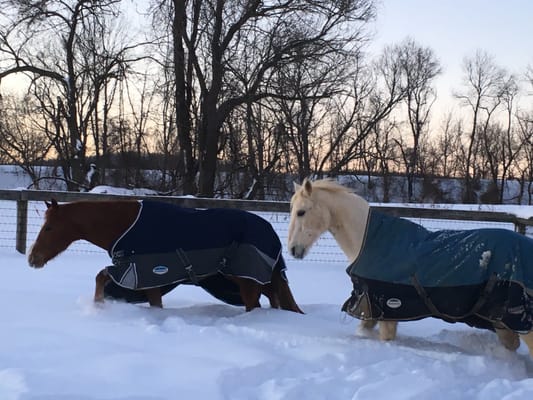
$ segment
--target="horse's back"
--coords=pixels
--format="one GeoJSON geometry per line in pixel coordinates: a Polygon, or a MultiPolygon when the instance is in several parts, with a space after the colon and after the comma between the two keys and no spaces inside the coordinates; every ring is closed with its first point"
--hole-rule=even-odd
{"type": "Polygon", "coordinates": [[[177,247],[187,250],[199,250],[207,248],[217,248],[226,247],[235,242],[252,244],[268,254],[279,251],[281,243],[271,224],[259,216],[243,210],[218,208],[198,209],[180,207],[169,203],[144,200],[139,215],[135,222],[125,234],[115,244],[113,248],[119,247],[135,248],[138,253],[164,252],[177,247]]]}
{"type": "Polygon", "coordinates": [[[360,256],[347,270],[351,274],[384,281],[409,284],[412,276],[416,275],[421,284],[425,286],[456,286],[468,284],[477,284],[487,280],[490,275],[497,274],[501,279],[518,281],[528,288],[533,288],[533,239],[509,230],[501,229],[445,230],[431,232],[417,224],[401,218],[386,216],[373,210],[368,227],[364,246],[360,256]]]}
{"type": "Polygon", "coordinates": [[[150,287],[165,287],[170,284],[187,283],[201,284],[207,278],[216,280],[208,282],[215,283],[221,293],[217,295],[214,287],[210,286],[205,290],[229,303],[234,304],[221,281],[213,277],[222,273],[229,276],[248,278],[263,284],[271,283],[273,271],[277,266],[284,269],[285,266],[281,258],[281,242],[270,224],[261,217],[245,211],[219,208],[201,209],[184,208],[164,202],[144,201],[136,221],[114,244],[110,252],[113,259],[113,266],[108,267],[108,272],[115,283],[134,290],[150,287]]]}

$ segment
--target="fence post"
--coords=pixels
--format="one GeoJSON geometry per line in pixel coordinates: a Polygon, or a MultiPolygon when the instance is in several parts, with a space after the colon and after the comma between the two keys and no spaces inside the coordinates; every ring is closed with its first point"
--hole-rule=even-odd
{"type": "Polygon", "coordinates": [[[16,249],[19,253],[24,254],[26,253],[27,229],[28,213],[28,200],[17,200],[17,212],[16,245],[16,249]]]}
{"type": "Polygon", "coordinates": [[[526,235],[526,226],[524,223],[516,222],[515,223],[515,231],[523,235],[526,235]]]}

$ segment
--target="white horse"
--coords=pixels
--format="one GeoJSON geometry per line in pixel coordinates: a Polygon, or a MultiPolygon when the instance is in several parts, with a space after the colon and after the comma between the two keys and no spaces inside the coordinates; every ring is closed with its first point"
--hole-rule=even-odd
{"type": "MultiPolygon", "coordinates": [[[[355,261],[359,255],[363,246],[365,230],[370,212],[370,207],[367,201],[353,193],[347,188],[329,180],[317,180],[312,182],[306,179],[302,185],[295,184],[295,192],[291,200],[291,209],[288,242],[288,248],[293,257],[301,259],[305,257],[312,246],[322,233],[329,231],[333,236],[351,263],[355,261]]],[[[494,328],[500,341],[507,349],[514,351],[520,346],[519,334],[502,326],[498,326],[494,328]]],[[[381,340],[392,340],[396,337],[398,321],[379,321],[379,335],[381,340]]],[[[528,347],[532,357],[533,355],[533,331],[520,335],[528,347]]],[[[378,322],[377,320],[361,320],[361,327],[368,330],[373,329],[378,322]]]]}

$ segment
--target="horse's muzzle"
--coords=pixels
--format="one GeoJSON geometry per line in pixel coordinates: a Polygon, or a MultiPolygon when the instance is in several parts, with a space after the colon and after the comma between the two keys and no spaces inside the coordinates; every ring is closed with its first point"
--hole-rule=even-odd
{"type": "Polygon", "coordinates": [[[305,255],[305,247],[300,245],[292,245],[294,246],[290,247],[290,252],[292,256],[298,259],[303,259],[305,255]]]}
{"type": "Polygon", "coordinates": [[[45,264],[46,263],[43,257],[40,257],[34,254],[35,253],[30,253],[28,257],[28,262],[31,267],[36,268],[42,268],[45,264]]]}

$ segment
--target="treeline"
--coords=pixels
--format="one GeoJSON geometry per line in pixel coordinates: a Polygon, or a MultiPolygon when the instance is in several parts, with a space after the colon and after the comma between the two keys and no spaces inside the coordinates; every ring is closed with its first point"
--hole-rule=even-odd
{"type": "Polygon", "coordinates": [[[39,187],[39,165],[54,162],[72,191],[100,184],[139,186],[146,184],[143,169],[159,171],[154,189],[167,193],[264,199],[272,188],[286,183],[282,176],[335,176],[359,171],[383,177],[383,200],[388,201],[387,181],[398,174],[407,177],[407,201],[420,201],[414,182],[447,176],[463,181],[462,202],[478,202],[480,180],[490,180],[489,202],[501,202],[506,180],[518,180],[531,195],[533,178],[533,111],[523,96],[533,85],[533,73],[530,67],[520,77],[502,68],[484,50],[464,57],[463,80],[454,91],[459,114],[437,115],[435,81],[443,69],[433,50],[409,38],[384,48],[376,57],[365,52],[370,37],[366,30],[376,11],[374,0],[187,0],[151,0],[149,8],[141,12],[134,1],[104,0],[0,0],[0,82],[17,82],[19,90],[8,92],[0,85],[0,162],[21,165],[39,187]],[[149,20],[145,32],[136,28],[149,20]]]}

